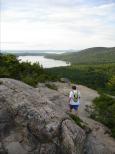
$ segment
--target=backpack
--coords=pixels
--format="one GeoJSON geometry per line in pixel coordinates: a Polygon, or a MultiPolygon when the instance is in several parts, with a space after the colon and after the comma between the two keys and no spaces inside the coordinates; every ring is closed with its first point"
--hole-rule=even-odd
{"type": "Polygon", "coordinates": [[[78,91],[76,90],[77,91],[73,91],[74,95],[73,101],[76,102],[78,101],[78,91]]]}

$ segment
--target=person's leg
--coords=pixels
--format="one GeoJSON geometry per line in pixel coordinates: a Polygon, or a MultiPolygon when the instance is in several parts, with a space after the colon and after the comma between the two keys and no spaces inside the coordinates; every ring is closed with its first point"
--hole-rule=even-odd
{"type": "Polygon", "coordinates": [[[77,112],[77,116],[79,112],[79,107],[78,105],[77,112]]]}
{"type": "Polygon", "coordinates": [[[78,117],[78,109],[79,105],[75,105],[74,108],[75,113],[78,117]]]}
{"type": "Polygon", "coordinates": [[[69,111],[72,112],[72,107],[73,109],[72,105],[69,104],[69,111]]]}

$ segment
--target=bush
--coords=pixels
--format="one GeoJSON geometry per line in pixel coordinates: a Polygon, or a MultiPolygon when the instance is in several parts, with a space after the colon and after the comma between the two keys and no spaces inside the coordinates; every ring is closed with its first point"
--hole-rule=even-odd
{"type": "Polygon", "coordinates": [[[37,85],[37,79],[36,81],[33,77],[29,76],[25,76],[20,79],[27,84],[28,84],[34,87],[37,85]]]}
{"type": "Polygon", "coordinates": [[[39,63],[36,63],[32,64],[28,62],[23,62],[19,63],[21,62],[17,59],[17,57],[13,55],[4,55],[0,54],[0,77],[3,78],[11,78],[20,80],[32,86],[37,86],[35,85],[39,82],[45,82],[47,79],[47,81],[51,79],[52,79],[52,75],[45,72],[43,68],[42,67],[39,63]]]}
{"type": "Polygon", "coordinates": [[[44,84],[49,88],[54,90],[58,90],[57,86],[54,84],[48,83],[44,84]]]}
{"type": "Polygon", "coordinates": [[[85,126],[84,124],[83,126],[83,122],[78,116],[71,114],[68,115],[73,119],[76,124],[82,128],[86,127],[85,126]]]}
{"type": "Polygon", "coordinates": [[[112,91],[115,95],[115,75],[113,75],[108,82],[107,85],[110,91],[112,91]]]}
{"type": "Polygon", "coordinates": [[[101,96],[95,99],[94,100],[94,104],[93,102],[94,106],[94,111],[92,115],[90,116],[94,115],[93,116],[94,119],[99,121],[101,122],[110,128],[112,133],[112,135],[115,139],[115,99],[108,96],[104,94],[101,95],[101,96]]]}

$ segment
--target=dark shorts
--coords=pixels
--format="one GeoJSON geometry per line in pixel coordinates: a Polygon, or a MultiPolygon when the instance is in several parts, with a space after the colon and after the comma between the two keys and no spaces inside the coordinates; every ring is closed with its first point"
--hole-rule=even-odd
{"type": "Polygon", "coordinates": [[[77,111],[79,106],[80,105],[71,105],[70,103],[70,109],[73,109],[77,111]]]}

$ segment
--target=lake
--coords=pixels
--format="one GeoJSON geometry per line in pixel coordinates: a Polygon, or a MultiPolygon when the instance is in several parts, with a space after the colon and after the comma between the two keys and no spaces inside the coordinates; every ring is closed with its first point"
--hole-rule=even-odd
{"type": "Polygon", "coordinates": [[[39,62],[43,67],[44,68],[61,67],[59,66],[68,66],[71,64],[68,64],[64,61],[57,60],[45,58],[44,56],[19,56],[18,59],[20,59],[21,62],[26,62],[27,61],[32,63],[39,62]]]}

